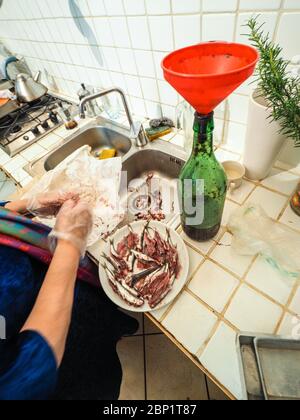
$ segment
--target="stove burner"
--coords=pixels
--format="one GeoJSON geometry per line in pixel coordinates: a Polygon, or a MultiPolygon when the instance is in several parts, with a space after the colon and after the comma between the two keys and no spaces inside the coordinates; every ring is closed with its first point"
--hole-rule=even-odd
{"type": "Polygon", "coordinates": [[[11,133],[15,133],[14,134],[19,132],[23,129],[22,128],[19,124],[17,124],[13,126],[11,130],[11,133]]]}

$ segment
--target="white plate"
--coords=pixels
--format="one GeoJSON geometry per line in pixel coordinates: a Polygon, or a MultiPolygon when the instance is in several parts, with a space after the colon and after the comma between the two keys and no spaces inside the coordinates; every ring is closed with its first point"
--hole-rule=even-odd
{"type": "MultiPolygon", "coordinates": [[[[153,312],[169,304],[173,301],[183,288],[187,280],[189,269],[189,255],[185,243],[175,230],[168,228],[170,232],[172,243],[177,246],[181,270],[178,277],[175,281],[172,289],[166,297],[153,309],[151,309],[147,302],[141,307],[137,308],[133,307],[126,303],[112,288],[109,282],[105,271],[102,265],[106,262],[104,258],[100,256],[99,271],[99,275],[101,284],[106,294],[115,304],[124,309],[134,312],[153,312]]],[[[150,226],[158,231],[162,238],[166,238],[167,234],[167,226],[160,222],[151,221],[149,225],[150,226]]],[[[125,226],[116,232],[111,238],[115,244],[119,243],[129,232],[128,226],[125,226]]],[[[146,223],[145,221],[138,221],[130,224],[133,231],[138,234],[141,234],[146,223]]],[[[104,254],[110,255],[110,243],[108,242],[104,248],[104,254]]]]}

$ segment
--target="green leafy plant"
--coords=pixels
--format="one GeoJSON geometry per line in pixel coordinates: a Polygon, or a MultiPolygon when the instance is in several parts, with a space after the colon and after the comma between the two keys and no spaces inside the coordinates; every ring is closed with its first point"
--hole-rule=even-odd
{"type": "Polygon", "coordinates": [[[246,25],[250,30],[250,34],[247,34],[253,46],[257,48],[260,54],[260,60],[256,71],[259,93],[263,96],[270,111],[270,117],[271,121],[278,121],[281,127],[280,132],[285,136],[293,139],[296,147],[300,147],[300,77],[292,77],[288,72],[288,67],[290,63],[282,58],[282,48],[270,40],[269,32],[266,34],[263,29],[264,24],[260,24],[257,19],[258,17],[250,18],[246,25]]]}

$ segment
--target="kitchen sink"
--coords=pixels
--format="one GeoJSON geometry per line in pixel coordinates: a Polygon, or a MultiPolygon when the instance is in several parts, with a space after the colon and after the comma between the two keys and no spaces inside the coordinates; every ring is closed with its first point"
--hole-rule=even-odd
{"type": "Polygon", "coordinates": [[[179,209],[177,190],[178,185],[177,181],[179,176],[180,171],[186,160],[175,156],[170,144],[163,142],[162,147],[157,147],[159,143],[155,143],[155,146],[149,145],[145,149],[137,150],[132,154],[124,158],[122,169],[122,179],[120,193],[121,204],[127,209],[126,216],[122,224],[122,226],[138,219],[138,215],[140,211],[136,204],[142,197],[146,197],[146,208],[149,204],[149,198],[153,204],[153,199],[159,191],[162,204],[162,214],[165,216],[160,220],[168,224],[178,213],[179,209]],[[152,181],[148,185],[147,180],[152,181]]]}
{"type": "Polygon", "coordinates": [[[116,149],[117,153],[117,156],[122,157],[130,151],[132,143],[130,139],[122,134],[119,133],[106,127],[97,126],[85,130],[78,134],[73,138],[65,143],[46,158],[44,162],[44,167],[46,171],[52,170],[60,163],[75,151],[85,145],[90,145],[93,156],[98,156],[101,151],[107,149],[116,149]]]}

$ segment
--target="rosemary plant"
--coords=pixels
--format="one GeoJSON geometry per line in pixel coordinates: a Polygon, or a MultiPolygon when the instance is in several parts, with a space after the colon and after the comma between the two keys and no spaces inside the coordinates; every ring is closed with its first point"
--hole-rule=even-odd
{"type": "Polygon", "coordinates": [[[300,77],[293,77],[289,75],[287,67],[290,63],[281,57],[282,49],[279,45],[274,44],[269,38],[269,33],[265,34],[263,28],[264,24],[259,24],[256,17],[249,19],[246,25],[250,30],[249,38],[253,46],[257,48],[260,53],[260,60],[256,72],[258,84],[258,88],[265,100],[268,107],[271,111],[270,116],[271,121],[278,121],[281,127],[280,132],[285,136],[293,139],[296,147],[300,147],[300,77]]]}

